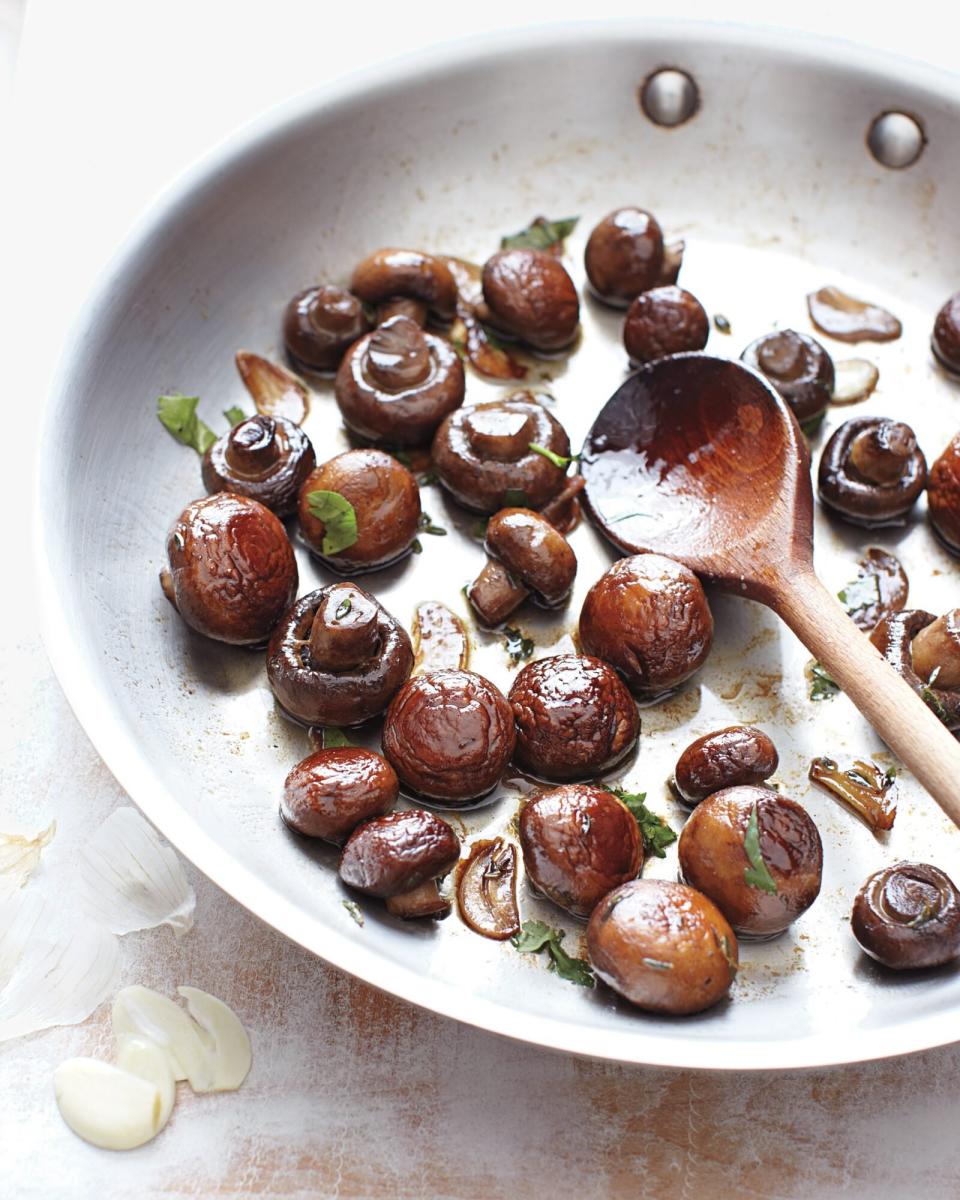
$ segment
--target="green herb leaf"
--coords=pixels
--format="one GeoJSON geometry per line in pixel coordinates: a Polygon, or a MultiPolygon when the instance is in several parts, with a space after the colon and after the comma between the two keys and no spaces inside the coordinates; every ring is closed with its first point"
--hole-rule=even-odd
{"type": "Polygon", "coordinates": [[[203,455],[218,437],[197,415],[196,410],[199,403],[199,397],[190,397],[177,393],[160,396],[157,401],[157,416],[163,426],[180,442],[193,448],[198,454],[203,455]]]}
{"type": "Polygon", "coordinates": [[[418,521],[418,530],[426,534],[438,536],[447,536],[447,530],[433,523],[431,517],[426,512],[422,512],[418,521]]]}
{"type": "Polygon", "coordinates": [[[527,449],[543,456],[555,466],[561,469],[566,469],[570,464],[578,459],[580,455],[564,456],[560,455],[546,447],[536,443],[531,443],[527,449]]]}
{"type": "Polygon", "coordinates": [[[326,556],[332,556],[353,545],[358,540],[357,518],[352,504],[344,497],[336,492],[324,490],[310,491],[307,497],[308,509],[313,516],[324,524],[324,534],[322,544],[322,553],[326,556]]]}
{"type": "Polygon", "coordinates": [[[528,507],[528,499],[527,495],[523,489],[509,488],[504,491],[503,507],[528,507]]]}
{"type": "Polygon", "coordinates": [[[753,803],[744,840],[744,851],[751,865],[744,871],[744,880],[749,886],[771,894],[777,894],[776,884],[762,856],[759,839],[758,811],[757,802],[753,803]]]}
{"type": "Polygon", "coordinates": [[[811,701],[821,701],[833,698],[840,690],[839,686],[819,662],[813,662],[810,668],[811,684],[810,697],[811,701]]]}
{"type": "Polygon", "coordinates": [[[232,428],[248,419],[246,413],[238,406],[232,406],[222,412],[232,428]]]}
{"type": "Polygon", "coordinates": [[[422,553],[422,545],[419,538],[415,538],[411,544],[411,552],[418,555],[422,553]]]}
{"type": "Polygon", "coordinates": [[[490,518],[484,517],[476,520],[471,527],[470,532],[471,537],[481,542],[485,541],[489,519],[490,518]]]}
{"type": "Polygon", "coordinates": [[[630,793],[621,788],[611,788],[610,790],[627,808],[638,824],[647,853],[659,858],[665,858],[665,848],[677,840],[677,835],[662,818],[651,812],[645,805],[646,793],[630,793]]]}
{"type": "Polygon", "coordinates": [[[944,724],[948,721],[949,715],[946,709],[929,684],[924,684],[920,693],[921,697],[928,706],[944,724]]]}
{"type": "Polygon", "coordinates": [[[537,217],[529,226],[515,234],[501,238],[501,249],[528,248],[546,250],[561,242],[574,231],[580,217],[549,220],[543,217],[537,217]]]}
{"type": "Polygon", "coordinates": [[[556,931],[542,921],[536,920],[528,920],[522,924],[521,932],[515,935],[511,940],[512,944],[519,952],[532,953],[538,952],[544,948],[550,940],[556,936],[556,931]]]}
{"type": "Polygon", "coordinates": [[[432,485],[438,482],[438,476],[435,470],[430,468],[417,478],[418,485],[422,487],[432,485]]]}
{"type": "Polygon", "coordinates": [[[534,640],[524,636],[520,630],[507,626],[504,631],[506,648],[513,662],[517,663],[522,660],[529,659],[535,647],[534,640]]]}
{"type": "Polygon", "coordinates": [[[335,612],[335,619],[339,620],[348,615],[352,608],[352,604],[351,599],[348,597],[340,602],[335,612]]]}
{"type": "Polygon", "coordinates": [[[585,960],[569,956],[561,944],[566,932],[552,928],[541,921],[531,920],[523,923],[522,931],[511,939],[512,944],[521,953],[539,953],[546,947],[550,960],[547,968],[553,971],[561,978],[576,985],[591,988],[595,986],[595,979],[591,968],[585,960]]]}
{"type": "Polygon", "coordinates": [[[341,902],[344,907],[358,926],[364,927],[364,916],[362,911],[354,901],[346,899],[341,902]]]}
{"type": "Polygon", "coordinates": [[[354,744],[343,730],[335,727],[320,727],[320,736],[322,743],[323,749],[346,747],[353,747],[354,744]]]}
{"type": "Polygon", "coordinates": [[[838,598],[844,605],[849,615],[882,603],[878,576],[872,573],[859,576],[844,587],[838,594],[838,598]]]}

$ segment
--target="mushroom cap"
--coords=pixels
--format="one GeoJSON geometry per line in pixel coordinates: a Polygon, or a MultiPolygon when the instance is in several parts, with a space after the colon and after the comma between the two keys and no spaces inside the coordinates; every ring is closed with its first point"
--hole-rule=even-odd
{"type": "Polygon", "coordinates": [[[526,508],[504,508],[488,521],[485,542],[487,552],[504,565],[513,577],[531,591],[536,599],[546,607],[560,606],[570,593],[577,571],[576,556],[566,540],[553,525],[538,513],[526,508]]]}
{"type": "Polygon", "coordinates": [[[645,553],[620,559],[594,584],[585,598],[579,621],[580,642],[584,651],[610,662],[621,674],[634,694],[655,695],[679,686],[705,662],[712,646],[713,620],[703,588],[696,576],[682,564],[659,554],[645,553]]]}
{"type": "Polygon", "coordinates": [[[935,533],[946,548],[955,554],[960,554],[960,434],[956,434],[951,440],[947,447],[930,468],[927,492],[928,516],[935,533]]]}
{"type": "Polygon", "coordinates": [[[372,447],[344,452],[315,469],[301,485],[298,513],[302,536],[312,551],[337,572],[353,574],[383,568],[408,553],[416,536],[421,512],[419,488],[412,473],[391,455],[372,447]],[[329,557],[323,554],[324,524],[310,512],[309,494],[317,490],[332,491],[342,496],[353,506],[357,523],[357,541],[329,557]]]}
{"type": "Polygon", "coordinates": [[[284,312],[283,335],[287,353],[296,365],[311,371],[325,373],[335,371],[344,353],[350,345],[369,330],[370,326],[360,300],[345,289],[332,285],[319,285],[300,292],[290,300],[284,312]]]}
{"type": "Polygon", "coordinates": [[[317,463],[311,442],[300,426],[284,418],[257,415],[241,422],[214,442],[203,457],[201,468],[203,483],[209,493],[227,491],[257,500],[280,516],[287,516],[296,511],[299,489],[317,463]]]}
{"type": "Polygon", "coordinates": [[[636,820],[622,803],[611,793],[602,788],[581,783],[564,785],[529,800],[522,808],[519,821],[520,839],[526,873],[532,884],[552,901],[577,916],[587,917],[610,890],[638,875],[643,863],[643,843],[636,820]]]}
{"type": "Polygon", "coordinates": [[[405,297],[425,302],[433,314],[446,322],[454,317],[457,301],[457,286],[451,271],[443,260],[420,251],[394,248],[385,248],[373,252],[357,265],[352,275],[350,290],[362,300],[375,305],[399,297],[405,297]]]}
{"type": "Polygon", "coordinates": [[[935,320],[931,344],[934,355],[945,369],[954,373],[960,373],[960,291],[948,299],[939,311],[935,320]]]}
{"type": "Polygon", "coordinates": [[[833,360],[823,345],[810,335],[788,329],[768,333],[755,340],[741,353],[741,361],[764,375],[790,407],[799,422],[804,423],[814,420],[825,411],[831,399],[835,381],[835,373],[833,360]]]}
{"type": "Polygon", "coordinates": [[[895,969],[912,969],[938,966],[960,957],[960,895],[956,886],[946,873],[933,865],[911,862],[898,862],[871,875],[857,894],[850,921],[854,935],[865,952],[886,966],[895,969]]]}
{"type": "Polygon", "coordinates": [[[911,651],[911,642],[921,630],[934,623],[937,619],[934,614],[921,610],[909,610],[905,609],[884,617],[878,622],[870,636],[870,640],[883,656],[917,693],[933,704],[941,719],[948,729],[955,730],[960,728],[960,689],[940,688],[921,679],[914,668],[911,651]]]}
{"type": "Polygon", "coordinates": [[[524,667],[516,676],[508,696],[518,728],[514,761],[522,769],[544,778],[561,781],[591,777],[614,766],[630,752],[639,736],[640,722],[634,700],[612,667],[594,657],[570,654],[541,659],[524,667]]]}
{"type": "Polygon", "coordinates": [[[683,1015],[701,1011],[718,1002],[728,991],[736,975],[738,963],[738,941],[727,920],[710,899],[684,884],[655,879],[636,879],[611,891],[595,908],[587,929],[588,956],[598,977],[627,1000],[643,1010],[683,1015]]]}
{"type": "Polygon", "coordinates": [[[286,824],[302,835],[339,843],[362,821],[387,813],[395,805],[399,792],[399,782],[392,768],[381,755],[359,747],[322,748],[294,766],[285,779],[280,807],[281,815],[286,824]]]}
{"type": "Polygon", "coordinates": [[[360,891],[382,899],[410,892],[421,884],[446,875],[456,863],[460,853],[460,841],[451,826],[435,814],[421,809],[396,811],[368,821],[358,827],[345,844],[340,858],[339,873],[343,882],[360,891]]]}
{"type": "Polygon", "coordinates": [[[834,431],[823,450],[818,471],[818,490],[821,500],[826,507],[850,523],[869,527],[901,523],[924,489],[927,479],[926,460],[918,445],[904,463],[902,475],[890,483],[878,483],[863,477],[852,464],[850,456],[853,443],[860,434],[890,423],[885,417],[862,417],[846,421],[834,431]]]}
{"type": "Polygon", "coordinates": [[[165,592],[186,623],[204,636],[231,644],[252,645],[265,642],[297,592],[298,576],[296,561],[284,527],[275,514],[256,500],[222,491],[188,505],[171,528],[166,543],[168,570],[160,576],[165,592]]]}
{"type": "Polygon", "coordinates": [[[564,349],[574,340],[579,322],[579,300],[573,282],[560,261],[548,252],[525,248],[517,248],[496,252],[484,265],[482,279],[484,299],[494,325],[506,333],[519,339],[535,349],[548,352],[564,349]]]}
{"type": "Polygon", "coordinates": [[[760,785],[776,771],[779,759],[775,745],[766,733],[756,727],[737,725],[709,733],[697,739],[684,750],[677,761],[674,782],[677,793],[688,805],[696,804],[715,792],[739,785],[760,785]]]}
{"type": "Polygon", "coordinates": [[[459,805],[481,798],[496,786],[514,751],[515,733],[512,709],[504,696],[490,681],[470,671],[448,669],[415,676],[400,689],[387,711],[383,732],[383,751],[404,784],[424,797],[451,805],[459,805]]]}
{"type": "Polygon", "coordinates": [[[639,363],[651,361],[664,356],[703,349],[709,337],[709,320],[703,307],[693,294],[675,285],[655,287],[640,294],[630,303],[623,328],[624,345],[632,361],[639,363]]]}
{"type": "Polygon", "coordinates": [[[395,618],[371,595],[356,588],[378,611],[378,648],[375,657],[350,669],[319,666],[310,656],[310,636],[315,617],[332,585],[317,590],[301,598],[284,613],[269,641],[266,666],[269,683],[279,704],[294,719],[308,726],[350,726],[358,724],[382,712],[409,675],[413,665],[413,652],[408,634],[395,618]]]}
{"type": "Polygon", "coordinates": [[[694,810],[681,833],[678,849],[682,880],[711,898],[739,935],[763,938],[777,935],[809,908],[820,892],[822,872],[822,845],[817,827],[804,808],[796,802],[766,787],[736,786],[719,791],[703,800],[694,810]],[[773,893],[748,884],[744,873],[752,866],[745,849],[745,836],[755,806],[761,856],[777,888],[773,893]]]}
{"type": "Polygon", "coordinates": [[[539,509],[563,489],[567,468],[558,467],[541,453],[528,449],[531,444],[539,445],[566,459],[570,454],[570,441],[561,424],[529,392],[520,392],[506,399],[458,409],[443,420],[434,437],[431,456],[440,484],[465,508],[484,513],[495,513],[507,503],[508,493],[522,494],[527,507],[539,509]],[[501,442],[507,449],[494,452],[510,454],[507,458],[491,457],[487,448],[498,444],[497,431],[503,430],[501,442]],[[524,451],[515,457],[515,438],[519,431],[527,442],[524,451]]]}
{"type": "Polygon", "coordinates": [[[636,207],[625,207],[610,212],[591,232],[585,251],[585,268],[593,292],[602,300],[617,307],[626,307],[636,296],[657,285],[660,280],[664,257],[663,237],[660,225],[653,214],[636,207]]]}

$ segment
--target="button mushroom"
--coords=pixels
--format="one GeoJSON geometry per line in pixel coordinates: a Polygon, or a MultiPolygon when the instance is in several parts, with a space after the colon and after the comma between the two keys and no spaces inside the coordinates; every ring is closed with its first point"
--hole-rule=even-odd
{"type": "Polygon", "coordinates": [[[449,322],[455,314],[457,303],[457,286],[454,277],[446,263],[441,259],[419,251],[388,248],[376,251],[363,260],[354,270],[350,285],[351,291],[362,300],[372,305],[380,305],[402,298],[421,302],[426,305],[431,315],[440,322],[449,322]]]}
{"type": "Polygon", "coordinates": [[[587,778],[611,768],[629,753],[637,741],[640,725],[635,702],[612,667],[598,659],[582,655],[568,654],[538,660],[524,667],[515,678],[508,697],[518,729],[514,762],[524,770],[546,779],[561,781],[587,778]]]}
{"type": "Polygon", "coordinates": [[[188,504],[171,529],[166,542],[168,566],[159,573],[163,592],[189,627],[212,639],[238,645],[254,645],[264,643],[296,595],[298,575],[295,557],[283,526],[275,514],[256,500],[224,492],[188,504]]]}
{"type": "Polygon", "coordinates": [[[935,533],[946,549],[954,554],[960,554],[960,433],[953,438],[944,451],[933,464],[930,470],[927,494],[928,518],[935,533]]]}
{"type": "Polygon", "coordinates": [[[885,658],[925,701],[949,729],[960,729],[960,685],[951,682],[960,679],[960,647],[957,636],[960,612],[954,610],[938,619],[928,611],[906,609],[881,619],[871,634],[871,641],[885,658]]]}
{"type": "Polygon", "coordinates": [[[926,462],[912,429],[903,423],[877,417],[866,417],[848,420],[834,432],[824,448],[818,471],[818,487],[820,498],[826,507],[850,523],[869,527],[902,523],[925,487],[927,475],[926,462]]]}
{"type": "Polygon", "coordinates": [[[525,248],[501,250],[484,264],[482,280],[484,300],[491,324],[500,331],[523,342],[535,350],[549,353],[566,349],[575,338],[579,323],[579,300],[572,280],[559,260],[548,252],[525,248]]]}
{"type": "Polygon", "coordinates": [[[681,799],[690,806],[697,804],[713,793],[738,785],[761,785],[777,770],[779,759],[775,745],[766,733],[754,726],[731,726],[702,736],[689,745],[680,756],[675,767],[674,788],[681,799]]]}
{"type": "Polygon", "coordinates": [[[352,726],[381,713],[411,673],[414,654],[406,630],[369,594],[353,583],[335,583],[302,597],[283,615],[268,645],[267,678],[281,707],[296,720],[310,726],[352,726]]]}
{"type": "Polygon", "coordinates": [[[703,350],[709,335],[709,321],[705,310],[693,294],[676,286],[661,286],[643,292],[630,303],[623,328],[623,342],[629,356],[634,363],[642,363],[673,354],[703,350]]]}
{"type": "Polygon", "coordinates": [[[437,882],[448,874],[460,856],[460,841],[450,825],[432,813],[419,809],[396,812],[367,821],[356,829],[343,847],[338,873],[345,884],[361,892],[386,900],[388,912],[405,919],[446,916],[450,910],[450,901],[441,895],[437,882]]]}
{"type": "Polygon", "coordinates": [[[316,464],[315,454],[309,439],[300,427],[289,420],[258,415],[239,423],[212,444],[202,459],[202,476],[204,484],[210,494],[225,491],[257,500],[280,516],[287,516],[296,511],[299,489],[316,464]]]}
{"type": "Polygon", "coordinates": [[[530,595],[543,607],[552,608],[560,606],[567,598],[573,585],[577,568],[576,556],[563,535],[540,514],[524,508],[505,508],[493,516],[487,526],[485,547],[491,559],[467,590],[467,596],[480,621],[491,628],[498,625],[530,595]]]}
{"type": "Polygon", "coordinates": [[[500,691],[486,679],[469,671],[449,669],[414,676],[399,690],[387,712],[383,732],[383,751],[404,784],[422,797],[457,807],[482,798],[496,786],[514,751],[515,733],[512,709],[500,691]]]}
{"type": "Polygon", "coordinates": [[[763,374],[786,402],[802,426],[808,429],[821,418],[831,400],[835,381],[835,371],[832,359],[826,349],[812,336],[787,329],[767,334],[752,342],[741,354],[741,361],[763,374]]]}
{"type": "Polygon", "coordinates": [[[625,207],[612,211],[592,230],[586,246],[584,262],[591,289],[598,298],[615,307],[625,308],[635,297],[663,282],[664,250],[662,230],[657,220],[651,213],[637,207],[625,207]]]}
{"type": "Polygon", "coordinates": [[[300,488],[298,513],[302,536],[314,554],[340,573],[358,573],[381,568],[408,554],[416,537],[421,513],[419,488],[412,473],[392,456],[376,449],[367,448],[349,451],[336,456],[313,471],[300,488]]]}
{"type": "Polygon", "coordinates": [[[934,355],[943,367],[953,373],[960,373],[960,291],[948,299],[938,313],[934,323],[931,344],[934,355]]]}
{"type": "Polygon", "coordinates": [[[696,576],[679,562],[651,552],[624,558],[615,563],[587,593],[580,616],[579,633],[582,650],[610,662],[622,675],[633,692],[642,697],[659,695],[679,686],[704,664],[712,646],[713,620],[703,588],[696,576]]]}
{"type": "Polygon", "coordinates": [[[712,899],[739,935],[765,939],[779,934],[811,906],[820,892],[822,872],[822,843],[815,823],[798,803],[765,787],[734,786],[713,794],[697,806],[681,833],[678,849],[682,879],[712,899]]]}
{"type": "Polygon", "coordinates": [[[348,290],[330,285],[322,285],[304,290],[292,298],[285,309],[283,320],[283,334],[286,351],[296,368],[322,373],[335,371],[346,350],[358,339],[368,332],[370,327],[360,300],[348,290]]]}
{"type": "Polygon", "coordinates": [[[445,417],[462,404],[465,390],[464,370],[456,352],[443,339],[424,331],[407,315],[394,315],[350,347],[340,364],[334,386],[336,400],[346,426],[361,437],[402,447],[418,446],[428,442],[445,417]]]}
{"type": "Polygon", "coordinates": [[[869,876],[856,898],[851,917],[851,926],[857,941],[866,953],[887,967],[898,970],[936,967],[960,957],[960,893],[948,875],[937,867],[924,863],[899,862],[869,876]]]}
{"type": "Polygon", "coordinates": [[[615,887],[636,877],[643,865],[643,843],[636,820],[622,803],[611,793],[601,788],[584,784],[567,784],[529,800],[523,807],[519,821],[521,848],[526,872],[532,885],[556,904],[577,916],[588,917],[600,900],[615,887]]]}
{"type": "Polygon", "coordinates": [[[318,750],[294,766],[285,779],[280,809],[282,818],[288,826],[304,836],[319,838],[339,845],[360,822],[388,813],[397,801],[400,784],[392,768],[381,755],[358,747],[336,747],[318,750]]]}
{"type": "Polygon", "coordinates": [[[728,922],[710,899],[684,884],[654,879],[639,879],[626,883],[608,894],[593,911],[587,931],[588,956],[597,976],[622,997],[643,1010],[681,1015],[699,1012],[719,1002],[727,993],[738,970],[738,941],[728,922]]]}
{"type": "Polygon", "coordinates": [[[570,454],[569,438],[560,423],[528,392],[522,391],[502,400],[459,409],[446,418],[435,435],[431,454],[433,465],[442,486],[464,507],[482,513],[492,513],[507,505],[509,496],[522,497],[526,506],[538,510],[562,490],[566,477],[566,465],[557,465],[548,454],[568,461],[570,454]]]}

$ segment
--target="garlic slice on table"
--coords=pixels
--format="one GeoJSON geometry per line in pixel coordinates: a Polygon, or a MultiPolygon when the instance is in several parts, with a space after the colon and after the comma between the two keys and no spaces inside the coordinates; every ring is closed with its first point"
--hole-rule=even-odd
{"type": "Polygon", "coordinates": [[[215,1069],[211,1045],[206,1036],[185,1011],[173,1001],[153,990],[139,985],[133,985],[119,991],[113,1003],[112,1018],[114,1033],[118,1038],[125,1034],[147,1038],[160,1047],[169,1057],[175,1080],[188,1079],[195,1092],[213,1091],[215,1069]]]}
{"type": "Polygon", "coordinates": [[[249,1072],[252,1061],[251,1045],[248,1033],[232,1009],[216,997],[196,988],[181,986],[176,990],[186,1001],[190,1014],[209,1036],[213,1043],[213,1084],[209,1090],[216,1091],[234,1090],[240,1087],[249,1072]]]}
{"type": "Polygon", "coordinates": [[[173,1081],[165,1054],[155,1046],[150,1050],[150,1043],[142,1042],[137,1047],[127,1046],[127,1062],[133,1060],[142,1074],[92,1058],[71,1058],[61,1064],[54,1073],[54,1093],[62,1116],[72,1130],[87,1141],[101,1148],[116,1150],[132,1149],[152,1139],[167,1123],[173,1104],[173,1081]]]}

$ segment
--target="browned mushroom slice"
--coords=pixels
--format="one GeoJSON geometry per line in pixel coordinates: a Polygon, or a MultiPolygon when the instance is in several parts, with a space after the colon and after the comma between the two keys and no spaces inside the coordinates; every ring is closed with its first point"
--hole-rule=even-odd
{"type": "Polygon", "coordinates": [[[875,416],[848,420],[834,432],[824,448],[818,472],[818,491],[824,506],[851,523],[870,527],[888,524],[901,524],[923,491],[927,476],[926,462],[912,429],[903,423],[875,416]]]}
{"type": "Polygon", "coordinates": [[[236,365],[245,386],[253,399],[258,412],[263,416],[282,417],[296,424],[302,424],[309,412],[309,392],[305,385],[286,369],[256,354],[242,350],[235,355],[236,365]]]}
{"type": "Polygon", "coordinates": [[[893,827],[898,807],[890,794],[895,782],[895,772],[883,771],[873,763],[857,760],[849,770],[843,771],[834,760],[820,756],[812,761],[809,771],[809,778],[839,799],[854,812],[874,831],[886,831],[893,827]]]}
{"type": "Polygon", "coordinates": [[[808,310],[812,321],[821,332],[838,340],[848,342],[872,341],[885,342],[899,338],[902,332],[901,322],[892,314],[881,307],[855,298],[833,286],[827,286],[807,295],[808,310]]]}
{"type": "Polygon", "coordinates": [[[463,920],[474,931],[493,940],[506,940],[520,932],[520,920],[517,899],[517,852],[514,843],[498,838],[476,842],[471,848],[470,856],[460,867],[457,890],[458,909],[463,920]]]}
{"type": "Polygon", "coordinates": [[[202,460],[202,479],[209,492],[227,491],[257,500],[282,517],[296,511],[300,487],[317,463],[312,445],[300,426],[281,417],[267,417],[259,415],[242,421],[213,443],[202,460]]]}
{"type": "Polygon", "coordinates": [[[417,605],[413,628],[413,644],[415,657],[414,674],[425,673],[448,668],[466,669],[469,663],[469,643],[464,625],[458,616],[443,604],[436,601],[427,601],[417,605]]]}
{"type": "Polygon", "coordinates": [[[481,621],[490,627],[500,624],[530,593],[542,607],[555,608],[566,600],[573,585],[577,567],[576,557],[563,535],[539,514],[528,509],[508,508],[500,511],[488,522],[485,545],[492,559],[467,591],[468,598],[481,621]]]}
{"type": "Polygon", "coordinates": [[[284,313],[283,332],[287,353],[296,366],[312,371],[326,373],[335,371],[343,355],[350,345],[370,329],[361,301],[345,289],[328,284],[303,290],[291,299],[284,313]]]}

